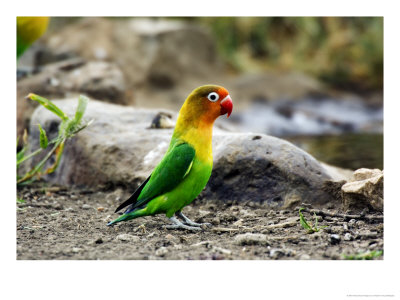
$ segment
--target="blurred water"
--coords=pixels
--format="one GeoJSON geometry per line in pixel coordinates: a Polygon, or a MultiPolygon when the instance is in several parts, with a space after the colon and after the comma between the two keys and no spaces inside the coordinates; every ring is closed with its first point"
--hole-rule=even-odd
{"type": "Polygon", "coordinates": [[[383,107],[369,107],[359,99],[340,100],[330,99],[305,99],[298,101],[276,101],[271,103],[261,102],[256,102],[247,109],[237,113],[235,118],[236,124],[242,131],[260,132],[284,138],[294,143],[322,161],[345,168],[356,169],[362,167],[383,169],[383,107]]]}
{"type": "Polygon", "coordinates": [[[360,100],[355,99],[349,100],[342,100],[326,99],[322,100],[308,99],[298,101],[277,101],[270,104],[257,102],[252,105],[246,110],[240,113],[239,120],[240,127],[244,128],[249,131],[261,131],[268,134],[277,136],[294,135],[307,135],[338,134],[350,132],[379,133],[383,133],[383,109],[368,107],[360,100]]]}
{"type": "Polygon", "coordinates": [[[350,133],[352,134],[331,135],[309,136],[298,136],[286,137],[284,138],[303,149],[319,160],[340,167],[354,170],[360,168],[376,168],[383,169],[383,134],[359,133],[350,133]]]}

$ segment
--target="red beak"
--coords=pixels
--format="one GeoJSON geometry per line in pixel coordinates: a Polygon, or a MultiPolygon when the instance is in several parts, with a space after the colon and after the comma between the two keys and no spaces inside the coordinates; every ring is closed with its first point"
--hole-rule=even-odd
{"type": "Polygon", "coordinates": [[[223,115],[227,113],[227,117],[229,117],[232,112],[233,106],[232,100],[228,94],[220,103],[221,107],[221,115],[223,115]]]}

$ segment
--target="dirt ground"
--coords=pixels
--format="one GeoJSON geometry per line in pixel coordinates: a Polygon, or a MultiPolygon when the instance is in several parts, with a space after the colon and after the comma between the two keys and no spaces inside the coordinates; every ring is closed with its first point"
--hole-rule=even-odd
{"type": "MultiPolygon", "coordinates": [[[[358,253],[374,253],[383,250],[383,216],[379,214],[343,215],[334,208],[317,210],[318,226],[328,226],[316,233],[308,234],[300,224],[298,209],[273,211],[263,204],[247,203],[219,203],[215,201],[196,200],[182,211],[191,219],[198,222],[209,222],[213,226],[200,232],[164,229],[163,225],[169,224],[169,220],[163,215],[142,218],[120,223],[112,227],[106,226],[107,222],[119,216],[112,211],[130,194],[121,188],[113,191],[95,191],[79,189],[68,189],[54,186],[45,188],[36,186],[20,188],[17,192],[19,201],[17,205],[17,260],[51,260],[55,259],[90,260],[95,259],[108,260],[127,259],[148,260],[214,260],[231,259],[235,260],[274,259],[311,259],[316,260],[346,259],[346,255],[354,255],[358,253]]],[[[302,204],[306,209],[303,213],[308,221],[313,220],[312,208],[302,204]]],[[[373,259],[384,259],[382,255],[373,259]]]]}

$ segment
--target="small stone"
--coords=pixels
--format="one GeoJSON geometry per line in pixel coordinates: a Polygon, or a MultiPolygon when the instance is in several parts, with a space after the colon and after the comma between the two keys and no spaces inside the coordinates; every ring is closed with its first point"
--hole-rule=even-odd
{"type": "Polygon", "coordinates": [[[234,239],[236,244],[243,245],[269,245],[269,243],[267,239],[267,235],[262,234],[246,233],[244,234],[240,234],[236,235],[234,239]]]}
{"type": "Polygon", "coordinates": [[[175,125],[174,121],[172,119],[172,115],[169,114],[164,112],[159,112],[154,118],[151,123],[150,128],[164,129],[165,128],[173,128],[175,125]]]}
{"type": "Polygon", "coordinates": [[[330,243],[334,245],[340,243],[341,238],[340,237],[338,234],[331,234],[330,237],[330,243]]]}
{"type": "Polygon", "coordinates": [[[348,223],[351,225],[354,225],[356,222],[356,220],[354,219],[350,219],[348,223]]]}
{"type": "Polygon", "coordinates": [[[97,211],[99,212],[103,212],[105,209],[106,208],[99,206],[101,207],[97,207],[97,211]]]}
{"type": "Polygon", "coordinates": [[[158,256],[165,256],[165,255],[168,251],[169,250],[165,247],[161,247],[155,251],[155,255],[158,256]]]}
{"type": "Polygon", "coordinates": [[[86,209],[85,210],[93,208],[91,206],[87,204],[83,204],[82,207],[82,209],[86,209]]]}
{"type": "Polygon", "coordinates": [[[72,247],[72,252],[77,253],[81,251],[83,249],[75,247],[73,249],[72,247]]]}
{"type": "Polygon", "coordinates": [[[312,258],[307,254],[301,254],[299,258],[299,260],[309,260],[312,258]]]}
{"type": "Polygon", "coordinates": [[[232,251],[230,250],[219,247],[213,247],[213,250],[220,252],[222,254],[231,255],[232,253],[232,251]]]}
{"type": "Polygon", "coordinates": [[[356,222],[356,225],[359,227],[363,226],[364,224],[365,226],[365,222],[361,220],[360,220],[356,222]]]}
{"type": "Polygon", "coordinates": [[[281,249],[271,249],[270,252],[269,256],[273,259],[278,259],[284,256],[285,254],[285,252],[281,249]]]}
{"type": "Polygon", "coordinates": [[[121,241],[128,242],[139,242],[140,240],[141,239],[137,236],[135,236],[128,234],[121,234],[117,236],[116,239],[121,241]]]}
{"type": "Polygon", "coordinates": [[[164,237],[169,240],[175,239],[175,238],[172,234],[168,234],[164,237]]]}
{"type": "Polygon", "coordinates": [[[239,219],[239,220],[233,223],[232,225],[238,227],[243,226],[243,219],[239,219]]]}
{"type": "Polygon", "coordinates": [[[343,224],[343,228],[345,231],[349,230],[348,224],[346,223],[343,224]]]}
{"type": "Polygon", "coordinates": [[[349,233],[346,233],[344,236],[344,240],[347,241],[351,241],[355,238],[349,233]]]}

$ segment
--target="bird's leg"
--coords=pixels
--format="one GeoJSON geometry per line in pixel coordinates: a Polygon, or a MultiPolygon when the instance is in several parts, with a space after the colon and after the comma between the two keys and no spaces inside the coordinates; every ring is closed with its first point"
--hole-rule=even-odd
{"type": "Polygon", "coordinates": [[[194,230],[196,231],[203,230],[199,227],[189,226],[184,224],[177,219],[173,216],[168,219],[172,221],[173,225],[166,225],[165,228],[170,229],[179,229],[194,230]]]}
{"type": "Polygon", "coordinates": [[[211,224],[209,223],[197,223],[191,220],[187,217],[180,211],[179,211],[175,213],[177,217],[184,221],[182,222],[184,223],[191,226],[201,227],[203,225],[207,226],[211,226],[211,224]]]}

